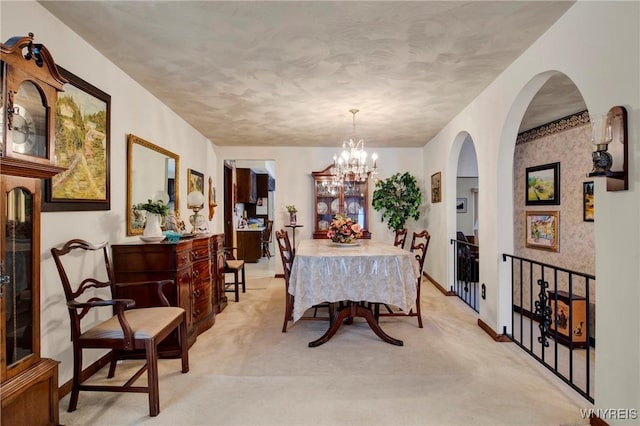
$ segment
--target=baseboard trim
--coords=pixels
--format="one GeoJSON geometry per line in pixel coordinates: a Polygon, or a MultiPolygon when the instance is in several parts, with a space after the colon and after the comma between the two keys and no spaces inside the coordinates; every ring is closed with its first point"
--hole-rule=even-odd
{"type": "MultiPolygon", "coordinates": [[[[111,353],[110,351],[102,357],[86,368],[85,371],[84,377],[89,377],[98,371],[110,362],[111,357],[111,353]]],[[[59,387],[59,399],[61,399],[72,391],[72,379],[71,379],[59,387]]]]}
{"type": "Polygon", "coordinates": [[[440,292],[447,296],[455,296],[455,294],[453,291],[447,290],[432,277],[424,271],[423,274],[440,292]]]}
{"type": "Polygon", "coordinates": [[[478,326],[490,336],[494,341],[499,342],[511,342],[511,339],[507,336],[503,334],[498,334],[487,324],[479,318],[478,318],[477,322],[478,326]]]}
{"type": "Polygon", "coordinates": [[[609,426],[609,424],[603,420],[592,413],[589,418],[590,422],[589,424],[592,426],[609,426]]]}
{"type": "Polygon", "coordinates": [[[284,278],[284,274],[277,274],[279,273],[275,274],[275,278],[284,278]]]}

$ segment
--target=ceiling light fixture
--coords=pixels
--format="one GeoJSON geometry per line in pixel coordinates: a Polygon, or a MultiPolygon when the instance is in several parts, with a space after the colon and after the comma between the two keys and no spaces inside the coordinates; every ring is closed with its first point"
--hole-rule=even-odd
{"type": "Polygon", "coordinates": [[[340,182],[344,180],[366,181],[370,174],[377,174],[377,153],[371,154],[372,166],[369,166],[367,159],[368,154],[365,150],[363,139],[357,140],[355,130],[355,115],[360,111],[357,109],[350,109],[353,116],[353,133],[351,138],[347,141],[343,141],[341,156],[335,155],[333,156],[334,163],[332,172],[334,179],[340,182]]]}

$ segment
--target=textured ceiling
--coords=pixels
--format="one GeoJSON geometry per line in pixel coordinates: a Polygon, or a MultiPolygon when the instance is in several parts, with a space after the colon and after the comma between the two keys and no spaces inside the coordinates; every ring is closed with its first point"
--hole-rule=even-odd
{"type": "MultiPolygon", "coordinates": [[[[153,1],[46,1],[42,5],[217,145],[294,146],[335,146],[352,134],[352,107],[360,110],[356,119],[356,132],[369,146],[422,147],[542,34],[574,3],[569,1],[493,1],[339,2],[153,1]]],[[[549,115],[558,99],[567,98],[548,85],[540,112],[549,115]]],[[[526,116],[527,122],[550,121],[536,114],[526,116]]],[[[534,127],[523,122],[522,129],[534,127]]]]}

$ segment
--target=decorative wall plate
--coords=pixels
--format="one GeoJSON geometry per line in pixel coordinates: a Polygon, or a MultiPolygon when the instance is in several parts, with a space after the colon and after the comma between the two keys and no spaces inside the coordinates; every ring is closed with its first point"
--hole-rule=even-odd
{"type": "Polygon", "coordinates": [[[324,214],[328,213],[328,207],[326,203],[324,202],[318,202],[317,205],[317,213],[320,214],[324,214]]]}
{"type": "Polygon", "coordinates": [[[318,229],[321,230],[327,230],[329,227],[329,222],[325,220],[322,220],[318,222],[318,229]]]}

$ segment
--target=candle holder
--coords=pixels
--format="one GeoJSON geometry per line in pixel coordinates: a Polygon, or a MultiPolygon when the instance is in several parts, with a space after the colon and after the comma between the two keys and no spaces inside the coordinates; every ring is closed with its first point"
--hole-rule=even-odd
{"type": "Polygon", "coordinates": [[[626,110],[623,106],[614,106],[609,110],[607,114],[598,119],[591,119],[592,133],[591,141],[596,147],[592,155],[593,167],[592,171],[587,174],[588,177],[607,177],[607,191],[628,190],[628,160],[626,110]]]}

